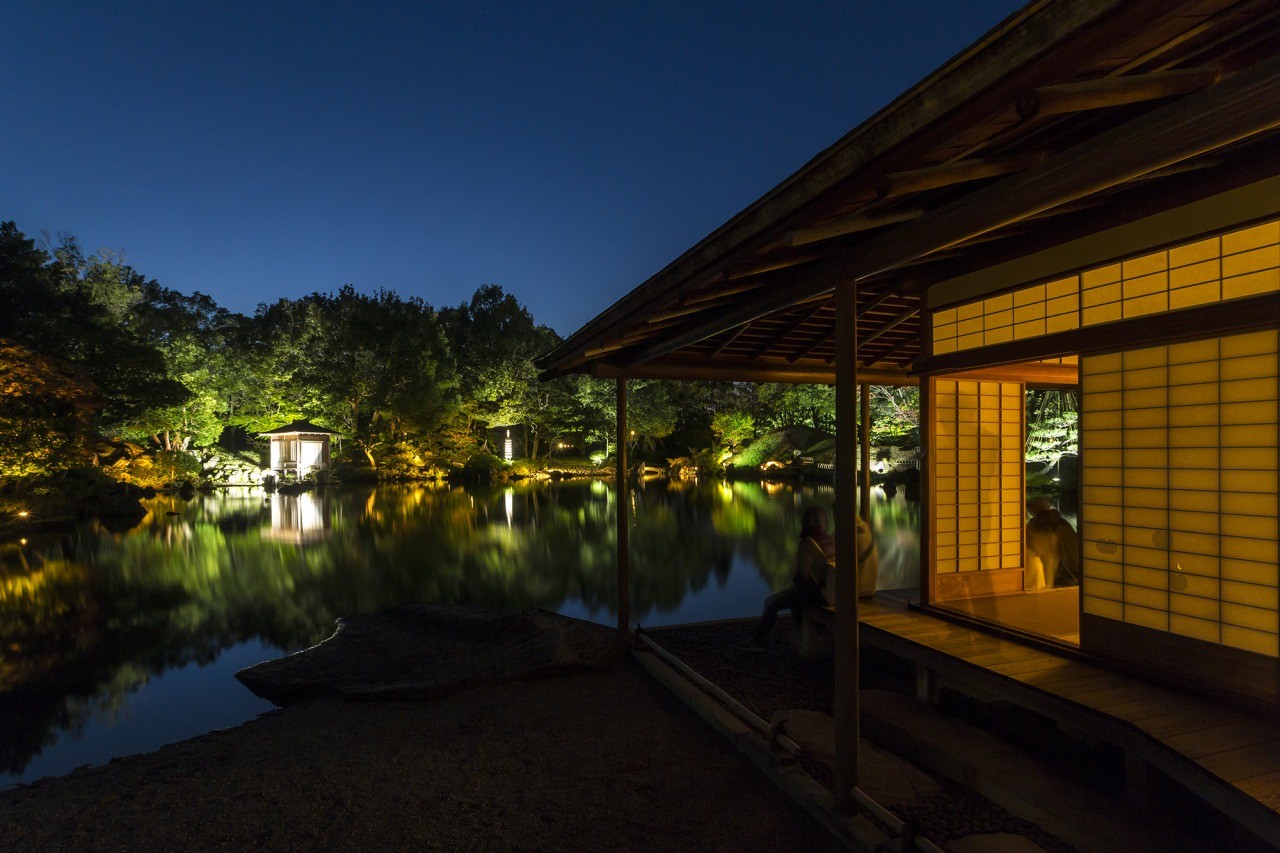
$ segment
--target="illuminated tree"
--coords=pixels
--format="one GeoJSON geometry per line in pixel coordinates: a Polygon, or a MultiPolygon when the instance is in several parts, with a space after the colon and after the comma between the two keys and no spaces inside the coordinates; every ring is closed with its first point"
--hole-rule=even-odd
{"type": "Polygon", "coordinates": [[[91,382],[68,366],[62,365],[23,346],[0,338],[0,478],[24,478],[85,464],[89,459],[93,417],[98,407],[91,382]]]}

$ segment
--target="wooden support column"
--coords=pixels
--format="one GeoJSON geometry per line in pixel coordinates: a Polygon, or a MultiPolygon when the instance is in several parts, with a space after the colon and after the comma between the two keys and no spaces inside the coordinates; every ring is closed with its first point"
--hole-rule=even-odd
{"type": "Polygon", "coordinates": [[[619,377],[616,381],[617,404],[616,408],[616,505],[617,589],[617,622],[620,639],[626,640],[630,637],[629,554],[629,521],[630,489],[628,474],[629,460],[628,450],[627,399],[627,380],[619,377]]]}
{"type": "Polygon", "coordinates": [[[864,522],[870,527],[871,520],[870,511],[871,469],[870,446],[870,399],[869,384],[864,382],[860,384],[860,400],[859,407],[861,440],[860,451],[859,513],[864,522]]]}
{"type": "Polygon", "coordinates": [[[838,808],[849,812],[854,804],[853,792],[858,784],[860,721],[859,681],[860,671],[858,627],[856,497],[858,440],[857,425],[858,372],[857,365],[857,291],[853,280],[836,286],[836,349],[835,372],[836,402],[836,469],[834,535],[836,543],[836,605],[834,696],[836,739],[836,791],[838,808]]]}

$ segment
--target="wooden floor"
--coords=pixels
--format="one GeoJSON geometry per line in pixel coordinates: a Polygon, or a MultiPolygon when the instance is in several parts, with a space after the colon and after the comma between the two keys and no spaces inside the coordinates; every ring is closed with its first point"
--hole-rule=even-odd
{"type": "Polygon", "coordinates": [[[1074,586],[994,596],[984,596],[947,602],[937,606],[1028,633],[1042,635],[1075,645],[1079,645],[1080,603],[1079,587],[1074,586]]]}
{"type": "Polygon", "coordinates": [[[861,641],[913,661],[945,682],[994,695],[1056,720],[1062,726],[1124,748],[1133,779],[1140,778],[1143,766],[1154,767],[1269,843],[1280,849],[1280,726],[1274,718],[1246,712],[990,634],[907,608],[905,601],[881,595],[860,604],[861,641]]]}

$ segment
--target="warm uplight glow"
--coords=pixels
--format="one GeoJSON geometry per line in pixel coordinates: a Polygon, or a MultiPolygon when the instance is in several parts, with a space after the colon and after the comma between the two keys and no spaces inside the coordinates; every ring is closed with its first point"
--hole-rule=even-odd
{"type": "Polygon", "coordinates": [[[26,510],[22,510],[17,512],[18,517],[26,519],[31,514],[26,510]]]}

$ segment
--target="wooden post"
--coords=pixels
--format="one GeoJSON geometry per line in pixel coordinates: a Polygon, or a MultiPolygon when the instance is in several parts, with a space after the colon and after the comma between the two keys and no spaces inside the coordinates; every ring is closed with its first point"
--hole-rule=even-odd
{"type": "Polygon", "coordinates": [[[834,697],[836,737],[836,791],[838,808],[847,812],[853,808],[853,792],[858,784],[860,721],[859,685],[860,669],[858,633],[856,491],[858,438],[856,405],[858,396],[856,299],[856,283],[849,281],[836,286],[836,349],[835,372],[836,402],[836,498],[833,531],[836,542],[836,603],[834,697]]]}
{"type": "Polygon", "coordinates": [[[629,589],[629,506],[627,396],[626,378],[617,378],[616,383],[617,402],[616,407],[617,432],[616,437],[616,536],[617,558],[617,622],[620,638],[626,639],[630,636],[629,589]]]}
{"type": "Polygon", "coordinates": [[[871,522],[870,503],[871,478],[870,425],[870,403],[869,384],[863,381],[860,385],[860,402],[859,406],[861,441],[860,450],[860,480],[859,503],[860,516],[869,527],[871,522]]]}

